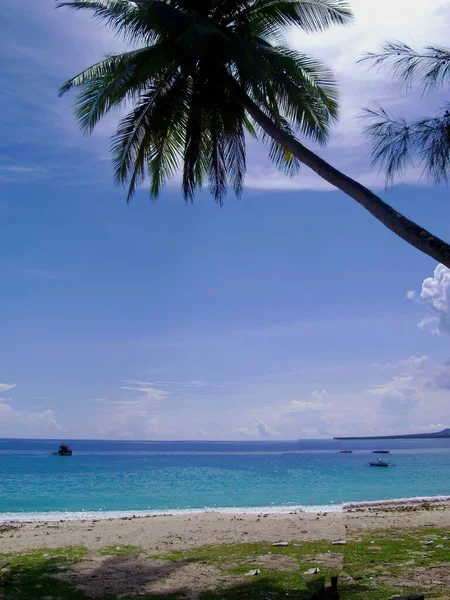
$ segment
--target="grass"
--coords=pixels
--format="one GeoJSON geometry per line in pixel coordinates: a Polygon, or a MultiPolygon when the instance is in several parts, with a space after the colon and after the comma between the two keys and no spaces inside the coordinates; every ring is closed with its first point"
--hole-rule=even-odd
{"type": "Polygon", "coordinates": [[[84,600],[85,596],[80,594],[62,582],[51,576],[66,571],[70,566],[84,557],[87,551],[82,547],[70,547],[66,548],[34,550],[15,554],[0,555],[0,590],[2,586],[5,600],[36,600],[46,598],[55,600],[59,598],[66,600],[84,600]]]}
{"type": "Polygon", "coordinates": [[[100,556],[109,556],[111,557],[124,556],[136,554],[143,552],[143,550],[141,547],[130,545],[114,545],[102,548],[99,552],[100,556]]]}
{"type": "Polygon", "coordinates": [[[201,547],[187,552],[177,552],[161,555],[153,555],[154,558],[176,561],[182,559],[187,559],[199,562],[205,561],[211,564],[220,566],[226,563],[252,560],[259,556],[270,553],[290,557],[299,558],[304,557],[312,553],[319,553],[327,542],[313,542],[293,543],[285,547],[274,547],[272,543],[266,543],[248,543],[229,545],[221,545],[201,547]]]}
{"type": "MultiPolygon", "coordinates": [[[[424,593],[428,597],[439,598],[447,593],[444,582],[423,579],[423,574],[434,565],[445,562],[450,573],[450,530],[422,530],[410,533],[389,531],[373,533],[360,539],[348,540],[345,546],[333,546],[327,542],[312,542],[292,543],[285,547],[274,547],[271,543],[220,545],[148,557],[148,561],[162,560],[173,563],[173,572],[190,563],[215,567],[221,575],[221,582],[205,581],[205,591],[200,593],[200,600],[280,600],[288,597],[295,600],[311,596],[323,581],[329,581],[331,575],[339,573],[339,589],[341,600],[385,600],[391,596],[424,593]],[[332,564],[331,557],[335,554],[342,554],[341,565],[332,564]],[[320,573],[316,575],[305,575],[306,570],[319,566],[320,573]],[[260,569],[259,576],[247,576],[248,571],[260,569]],[[413,588],[406,585],[413,580],[413,588]],[[328,565],[322,563],[328,557],[328,565]],[[436,548],[440,544],[446,548],[436,548]]],[[[86,600],[87,596],[68,583],[54,578],[54,574],[66,572],[72,564],[82,559],[87,554],[87,549],[74,547],[55,550],[37,550],[18,554],[0,555],[0,590],[3,583],[4,600],[86,600]]],[[[118,545],[104,548],[98,553],[106,560],[120,561],[120,557],[144,552],[140,547],[118,545]]],[[[137,589],[135,594],[122,600],[154,599],[158,596],[142,596],[137,589]]],[[[187,596],[182,591],[163,597],[167,600],[179,600],[187,596]]],[[[118,600],[118,596],[108,596],[103,600],[118,600]]]]}

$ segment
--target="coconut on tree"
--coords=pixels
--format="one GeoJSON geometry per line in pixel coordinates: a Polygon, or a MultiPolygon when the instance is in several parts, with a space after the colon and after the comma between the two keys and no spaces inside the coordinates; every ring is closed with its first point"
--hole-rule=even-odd
{"type": "Polygon", "coordinates": [[[326,144],[331,123],[338,117],[338,87],[332,73],[320,61],[286,47],[283,35],[287,27],[296,26],[308,32],[321,31],[333,25],[345,25],[352,20],[351,9],[343,0],[70,0],[57,3],[59,7],[91,11],[94,17],[110,26],[131,45],[131,51],[108,56],[64,84],[60,94],[78,87],[75,113],[81,128],[89,134],[107,112],[121,105],[131,105],[130,111],[120,122],[111,143],[116,183],[128,185],[128,200],[147,177],[152,197],[157,197],[167,179],[182,171],[182,187],[185,198],[192,199],[196,190],[207,183],[216,201],[221,203],[229,186],[239,196],[242,192],[246,167],[246,135],[260,136],[270,144],[270,159],[289,175],[295,174],[302,162],[325,180],[355,200],[392,231],[421,251],[450,268],[450,246],[396,211],[368,189],[330,165],[300,142],[297,135],[326,144]]]}

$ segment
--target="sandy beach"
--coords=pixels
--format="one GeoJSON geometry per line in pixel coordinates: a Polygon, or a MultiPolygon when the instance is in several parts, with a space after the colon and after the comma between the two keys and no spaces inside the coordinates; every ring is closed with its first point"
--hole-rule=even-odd
{"type": "Polygon", "coordinates": [[[0,552],[12,552],[35,548],[53,548],[67,546],[85,546],[93,551],[114,544],[138,546],[150,553],[160,554],[214,544],[227,544],[249,542],[265,542],[315,540],[336,541],[354,537],[363,532],[391,529],[448,528],[450,524],[450,502],[411,502],[394,503],[396,504],[353,505],[342,512],[278,514],[227,514],[210,512],[172,516],[130,517],[119,519],[53,522],[0,524],[0,552]]]}

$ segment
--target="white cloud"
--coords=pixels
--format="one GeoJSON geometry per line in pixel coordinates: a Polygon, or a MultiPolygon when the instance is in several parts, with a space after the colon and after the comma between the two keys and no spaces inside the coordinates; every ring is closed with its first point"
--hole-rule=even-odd
{"type": "Polygon", "coordinates": [[[16,384],[14,384],[0,383],[0,393],[9,391],[15,388],[16,386],[16,384]]]}
{"type": "Polygon", "coordinates": [[[271,438],[276,437],[280,435],[277,431],[268,426],[265,422],[260,421],[253,427],[241,427],[232,431],[231,433],[233,437],[244,438],[271,438]]]}
{"type": "Polygon", "coordinates": [[[424,387],[428,389],[445,390],[450,390],[450,360],[447,360],[444,365],[439,365],[434,367],[430,373],[429,378],[424,384],[424,387]]]}
{"type": "Polygon", "coordinates": [[[406,429],[411,425],[416,432],[421,430],[415,423],[424,423],[430,413],[444,421],[448,418],[448,403],[446,391],[450,389],[450,360],[443,364],[430,363],[427,357],[413,357],[391,364],[391,368],[399,370],[402,374],[392,377],[389,381],[371,386],[365,393],[378,400],[379,417],[385,420],[385,426],[397,427],[406,429]]]}
{"type": "Polygon", "coordinates": [[[16,437],[20,436],[27,437],[41,437],[54,434],[62,429],[56,420],[56,416],[52,410],[46,410],[37,412],[14,409],[11,405],[4,401],[0,400],[0,437],[8,437],[13,432],[16,437]]]}
{"type": "Polygon", "coordinates": [[[258,433],[261,437],[273,437],[273,436],[276,432],[272,429],[265,423],[261,421],[257,423],[256,428],[256,429],[258,433]]]}
{"type": "Polygon", "coordinates": [[[47,168],[36,166],[25,166],[21,167],[12,165],[0,165],[0,181],[6,183],[28,183],[45,178],[49,176],[49,172],[47,168]]]}
{"type": "MultiPolygon", "coordinates": [[[[7,400],[0,397],[0,437],[9,437],[12,435],[16,437],[44,437],[47,435],[51,435],[62,429],[56,420],[55,413],[51,410],[36,411],[14,408],[9,399],[7,400]]],[[[11,391],[16,388],[16,384],[0,383],[0,393],[11,391]]]]}
{"type": "Polygon", "coordinates": [[[179,386],[187,388],[203,388],[208,386],[209,382],[205,380],[196,380],[192,380],[180,381],[173,381],[175,380],[167,381],[159,381],[153,382],[159,385],[173,386],[177,387],[179,386]]]}
{"type": "Polygon", "coordinates": [[[196,429],[198,430],[194,431],[194,437],[197,438],[201,438],[203,439],[208,437],[208,434],[206,430],[202,429],[196,429]]]}
{"type": "Polygon", "coordinates": [[[435,269],[433,276],[427,278],[423,281],[421,291],[419,295],[413,295],[409,292],[410,295],[408,299],[417,301],[428,308],[429,315],[424,317],[418,324],[418,328],[436,335],[446,334],[450,335],[450,270],[440,263],[435,269]]]}
{"type": "Polygon", "coordinates": [[[327,409],[328,404],[319,403],[311,401],[310,402],[306,401],[292,401],[286,408],[285,412],[304,412],[309,411],[320,412],[327,409]]]}
{"type": "Polygon", "coordinates": [[[375,385],[368,389],[367,392],[372,395],[386,397],[384,396],[404,398],[404,396],[416,391],[413,385],[414,379],[413,375],[406,375],[404,376],[398,376],[393,378],[388,382],[381,384],[375,385]]]}
{"type": "Polygon", "coordinates": [[[275,412],[278,417],[283,414],[288,413],[318,412],[327,411],[331,406],[328,394],[326,390],[317,390],[312,392],[310,400],[294,400],[289,403],[278,408],[275,412]]]}
{"type": "Polygon", "coordinates": [[[412,356],[408,358],[394,363],[385,363],[381,365],[384,369],[399,370],[402,374],[392,378],[389,382],[373,386],[368,391],[371,395],[380,396],[395,396],[402,397],[414,395],[413,393],[423,395],[430,390],[450,390],[450,359],[448,359],[442,364],[430,363],[429,358],[425,356],[419,357],[412,356]]]}
{"type": "Polygon", "coordinates": [[[137,380],[125,380],[130,385],[124,385],[119,388],[125,392],[132,392],[132,394],[126,394],[120,393],[120,397],[102,397],[89,401],[100,406],[100,410],[96,417],[96,427],[95,434],[104,437],[127,439],[158,439],[165,438],[170,439],[178,436],[173,426],[174,420],[167,417],[174,408],[173,404],[168,405],[167,401],[168,397],[172,396],[172,392],[160,386],[157,382],[137,380]]]}
{"type": "Polygon", "coordinates": [[[314,390],[311,395],[311,399],[313,402],[325,404],[328,400],[328,392],[325,390],[314,390]]]}
{"type": "Polygon", "coordinates": [[[128,386],[120,386],[124,390],[135,391],[145,395],[148,400],[160,401],[164,400],[166,396],[168,396],[170,392],[155,386],[152,382],[131,381],[130,383],[135,384],[128,386]]]}
{"type": "Polygon", "coordinates": [[[407,371],[411,369],[416,370],[421,369],[428,360],[428,356],[421,356],[419,357],[415,356],[411,356],[406,359],[403,359],[397,362],[375,363],[374,366],[383,369],[396,369],[407,370],[407,371]]]}

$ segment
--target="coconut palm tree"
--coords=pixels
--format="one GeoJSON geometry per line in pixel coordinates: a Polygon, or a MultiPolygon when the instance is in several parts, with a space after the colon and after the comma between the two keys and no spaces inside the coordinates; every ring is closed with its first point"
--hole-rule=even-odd
{"type": "Polygon", "coordinates": [[[128,185],[128,199],[148,176],[152,196],[156,197],[167,179],[182,170],[182,187],[186,199],[192,199],[196,190],[207,181],[216,201],[222,202],[229,185],[238,196],[242,191],[246,164],[245,135],[260,135],[270,144],[270,156],[276,165],[290,175],[295,174],[301,162],[359,203],[391,230],[421,251],[450,267],[450,246],[399,213],[362,185],[340,172],[303,145],[296,137],[297,133],[321,143],[326,143],[330,124],[338,117],[337,90],[332,73],[317,60],[290,49],[283,42],[283,32],[287,26],[297,26],[308,32],[320,31],[334,24],[343,25],[351,21],[351,11],[344,0],[70,0],[58,2],[58,6],[76,10],[90,10],[95,18],[106,23],[133,45],[130,51],[109,56],[65,83],[59,91],[63,94],[74,88],[79,88],[75,111],[82,129],[89,134],[106,112],[121,105],[130,105],[130,111],[121,120],[111,143],[116,183],[128,185]]]}

